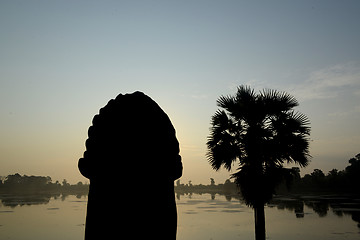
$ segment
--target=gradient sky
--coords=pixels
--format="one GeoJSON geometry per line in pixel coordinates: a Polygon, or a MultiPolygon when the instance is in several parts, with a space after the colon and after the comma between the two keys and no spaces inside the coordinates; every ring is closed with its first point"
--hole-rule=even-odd
{"type": "Polygon", "coordinates": [[[220,95],[235,94],[237,86],[244,84],[256,89],[270,88],[289,92],[299,100],[300,106],[296,109],[310,117],[312,130],[311,147],[312,162],[301,174],[309,173],[315,168],[320,168],[326,173],[333,168],[344,169],[348,164],[347,160],[360,152],[360,1],[260,1],[196,0],[174,1],[31,1],[1,0],[0,8],[0,176],[16,173],[31,175],[49,175],[55,180],[67,179],[72,183],[85,180],[77,170],[77,162],[85,149],[84,144],[92,118],[108,101],[119,94],[141,90],[153,98],[169,115],[177,131],[184,167],[183,182],[210,184],[209,178],[213,177],[217,183],[223,182],[230,175],[225,169],[214,173],[206,159],[206,141],[209,134],[210,120],[217,108],[216,100],[220,95]]]}

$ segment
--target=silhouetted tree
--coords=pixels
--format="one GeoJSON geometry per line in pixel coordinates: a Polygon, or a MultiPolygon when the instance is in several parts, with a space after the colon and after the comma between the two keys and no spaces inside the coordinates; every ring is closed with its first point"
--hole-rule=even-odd
{"type": "Polygon", "coordinates": [[[212,186],[215,186],[215,180],[212,178],[210,178],[210,183],[211,181],[210,185],[212,186]]]}
{"type": "Polygon", "coordinates": [[[310,174],[312,178],[313,183],[314,183],[319,187],[323,186],[325,178],[325,175],[322,170],[318,169],[314,169],[314,171],[310,174]]]}
{"type": "Polygon", "coordinates": [[[62,183],[63,187],[67,187],[71,185],[66,181],[68,180],[64,179],[63,179],[62,183]]]}
{"type": "Polygon", "coordinates": [[[294,178],[298,180],[301,179],[300,170],[300,168],[296,167],[292,167],[292,170],[294,178]]]}
{"type": "Polygon", "coordinates": [[[352,158],[349,160],[350,166],[346,167],[345,170],[348,177],[350,181],[350,184],[356,188],[359,189],[360,183],[360,153],[353,158],[352,158]]]}
{"type": "Polygon", "coordinates": [[[307,166],[309,161],[309,138],[310,130],[308,117],[293,110],[298,104],[297,100],[287,93],[274,90],[264,90],[256,94],[250,87],[239,86],[235,96],[222,96],[217,100],[217,104],[223,110],[217,110],[211,121],[211,132],[207,142],[208,152],[208,160],[214,170],[218,170],[223,166],[228,170],[232,169],[234,162],[238,162],[238,172],[232,175],[240,188],[246,204],[254,208],[255,218],[255,231],[256,239],[265,239],[265,224],[264,205],[271,199],[277,185],[284,179],[290,179],[294,170],[283,168],[283,163],[295,163],[303,167],[307,166]]]}
{"type": "Polygon", "coordinates": [[[326,176],[325,175],[322,170],[318,169],[314,169],[313,173],[311,173],[311,175],[313,178],[322,179],[326,176]]]}
{"type": "Polygon", "coordinates": [[[5,180],[4,183],[6,185],[13,186],[18,185],[22,183],[22,176],[19,174],[17,173],[13,175],[8,175],[5,180]]]}
{"type": "Polygon", "coordinates": [[[21,175],[17,173],[12,175],[8,175],[5,179],[3,186],[8,191],[16,192],[23,191],[29,192],[30,191],[40,190],[43,191],[48,190],[52,183],[51,177],[37,176],[26,176],[28,175],[21,176],[21,175]]]}

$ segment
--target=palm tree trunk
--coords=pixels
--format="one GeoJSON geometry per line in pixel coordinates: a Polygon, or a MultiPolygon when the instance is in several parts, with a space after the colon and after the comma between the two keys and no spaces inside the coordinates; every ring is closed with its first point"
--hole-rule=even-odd
{"type": "Polygon", "coordinates": [[[262,204],[260,204],[254,207],[255,226],[255,239],[258,240],[264,240],[266,239],[265,226],[265,218],[264,205],[262,204]]]}

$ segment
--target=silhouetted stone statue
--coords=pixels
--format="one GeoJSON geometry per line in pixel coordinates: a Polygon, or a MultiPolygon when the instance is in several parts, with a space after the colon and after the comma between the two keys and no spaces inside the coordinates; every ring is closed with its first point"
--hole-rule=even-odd
{"type": "Polygon", "coordinates": [[[85,240],[96,239],[176,239],[177,219],[177,213],[174,192],[174,180],[182,176],[182,165],[179,153],[179,146],[172,123],[165,113],[151,98],[140,92],[136,92],[131,94],[119,95],[115,99],[111,99],[106,106],[100,109],[100,113],[94,116],[92,124],[89,128],[86,143],[86,150],[83,158],[79,159],[78,166],[81,174],[90,179],[90,187],[88,200],[85,235],[85,240]]]}

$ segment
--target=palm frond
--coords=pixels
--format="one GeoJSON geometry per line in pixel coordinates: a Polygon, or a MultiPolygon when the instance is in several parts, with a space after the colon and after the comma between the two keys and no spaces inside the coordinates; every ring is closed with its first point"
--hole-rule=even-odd
{"type": "Polygon", "coordinates": [[[218,106],[225,109],[229,111],[234,108],[235,102],[235,101],[234,97],[230,96],[220,96],[217,100],[217,106],[218,106]]]}
{"type": "Polygon", "coordinates": [[[231,170],[232,164],[236,159],[239,154],[239,147],[237,143],[236,134],[233,132],[236,132],[236,126],[232,121],[227,115],[225,111],[218,110],[212,118],[212,126],[210,130],[211,134],[208,138],[207,144],[208,150],[207,156],[208,160],[211,165],[215,170],[219,170],[222,165],[228,170],[231,170]]]}
{"type": "Polygon", "coordinates": [[[213,127],[220,127],[224,129],[222,130],[226,130],[229,126],[229,119],[225,111],[221,110],[217,110],[212,118],[212,119],[211,123],[213,127]]]}
{"type": "Polygon", "coordinates": [[[238,154],[239,150],[238,146],[235,145],[228,141],[224,141],[214,146],[210,149],[206,155],[208,160],[210,164],[215,171],[219,170],[222,166],[229,171],[232,169],[233,161],[234,163],[237,159],[238,154]]]}
{"type": "Polygon", "coordinates": [[[278,112],[284,111],[288,111],[293,108],[299,105],[298,102],[295,97],[285,92],[283,92],[271,89],[265,89],[260,92],[260,96],[261,100],[266,108],[270,113],[271,114],[278,112]]]}
{"type": "Polygon", "coordinates": [[[310,134],[310,121],[307,116],[301,113],[293,111],[289,112],[289,124],[291,124],[290,128],[297,129],[300,133],[308,135],[310,134]]]}
{"type": "Polygon", "coordinates": [[[288,138],[289,146],[289,153],[290,161],[287,162],[292,162],[298,164],[302,167],[306,167],[310,162],[311,156],[309,153],[309,141],[308,137],[301,135],[296,135],[288,138]]]}
{"type": "Polygon", "coordinates": [[[237,92],[235,97],[237,102],[241,102],[248,103],[256,100],[256,96],[255,91],[248,86],[247,86],[242,85],[237,88],[237,92]]]}

